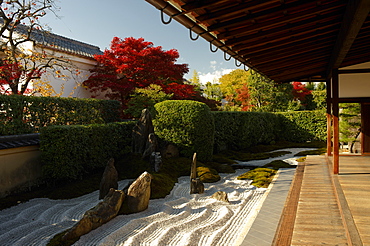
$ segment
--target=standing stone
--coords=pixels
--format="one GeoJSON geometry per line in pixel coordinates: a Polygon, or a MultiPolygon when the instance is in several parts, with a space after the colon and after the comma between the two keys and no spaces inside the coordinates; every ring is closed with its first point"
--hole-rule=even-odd
{"type": "Polygon", "coordinates": [[[190,194],[200,194],[204,193],[204,185],[202,181],[201,182],[199,178],[195,178],[197,179],[191,179],[191,187],[190,194]]]}
{"type": "Polygon", "coordinates": [[[85,234],[95,229],[114,218],[118,213],[124,200],[125,196],[123,191],[119,190],[110,189],[108,193],[104,198],[105,199],[93,208],[85,212],[85,213],[81,220],[70,229],[66,233],[62,238],[64,240],[69,240],[76,239],[85,234]]]}
{"type": "Polygon", "coordinates": [[[148,172],[144,172],[132,183],[128,189],[125,201],[119,213],[120,214],[128,214],[140,212],[146,210],[148,207],[150,198],[151,182],[152,177],[151,176],[148,172]]]}
{"type": "Polygon", "coordinates": [[[144,153],[149,134],[154,132],[154,128],[152,123],[152,119],[150,113],[148,109],[143,109],[139,120],[133,129],[132,136],[132,149],[133,153],[143,154],[144,153]]]}
{"type": "Polygon", "coordinates": [[[200,194],[204,193],[204,185],[197,177],[197,172],[196,157],[196,153],[194,153],[193,158],[192,165],[191,163],[190,181],[190,194],[200,194]]]}
{"type": "Polygon", "coordinates": [[[118,173],[114,165],[114,160],[112,157],[108,162],[103,174],[102,179],[100,183],[99,195],[99,199],[103,199],[108,193],[110,189],[111,188],[118,189],[118,173]]]}
{"type": "Polygon", "coordinates": [[[222,191],[218,191],[214,193],[211,197],[212,198],[217,199],[217,200],[229,203],[228,197],[226,192],[222,191]]]}
{"type": "Polygon", "coordinates": [[[142,157],[143,159],[147,158],[151,156],[153,152],[156,152],[158,148],[158,143],[157,138],[154,133],[150,133],[148,136],[147,142],[146,145],[145,150],[142,157]]]}

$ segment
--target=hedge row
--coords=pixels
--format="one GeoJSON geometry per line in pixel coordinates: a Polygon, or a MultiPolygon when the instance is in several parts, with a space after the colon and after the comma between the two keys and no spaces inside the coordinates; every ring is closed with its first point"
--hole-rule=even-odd
{"type": "Polygon", "coordinates": [[[227,149],[236,150],[244,149],[257,144],[270,144],[270,142],[277,139],[276,132],[278,121],[278,117],[274,114],[270,113],[252,112],[227,112],[223,111],[221,112],[213,111],[215,122],[215,144],[214,148],[216,152],[227,149]]]}
{"type": "Polygon", "coordinates": [[[39,132],[42,127],[53,125],[69,125],[84,124],[105,123],[117,121],[119,118],[120,103],[118,101],[108,100],[73,98],[39,97],[16,95],[0,95],[0,135],[12,135],[39,132]]]}
{"type": "Polygon", "coordinates": [[[77,179],[83,174],[97,168],[104,167],[110,157],[117,158],[120,156],[131,152],[132,132],[135,122],[131,121],[129,122],[120,122],[104,124],[81,125],[67,126],[52,126],[41,129],[40,139],[41,159],[44,176],[51,179],[61,180],[66,179],[77,179]]]}
{"type": "Polygon", "coordinates": [[[244,149],[257,144],[267,144],[279,140],[283,140],[293,142],[302,142],[315,140],[326,141],[326,119],[324,111],[320,110],[318,111],[297,111],[273,114],[274,113],[246,112],[212,112],[215,120],[215,152],[227,149],[236,150],[244,149]]]}
{"type": "Polygon", "coordinates": [[[202,161],[207,161],[212,159],[214,139],[214,123],[213,116],[209,108],[206,104],[200,102],[188,100],[168,100],[155,105],[156,114],[153,120],[154,129],[157,136],[163,140],[176,144],[179,148],[182,154],[187,157],[191,157],[195,151],[197,153],[197,158],[202,161]]]}
{"type": "Polygon", "coordinates": [[[316,140],[322,141],[326,141],[327,133],[327,121],[325,111],[321,110],[317,110],[313,111],[301,111],[285,112],[277,114],[284,117],[280,117],[280,138],[287,141],[294,142],[300,142],[316,140]]]}

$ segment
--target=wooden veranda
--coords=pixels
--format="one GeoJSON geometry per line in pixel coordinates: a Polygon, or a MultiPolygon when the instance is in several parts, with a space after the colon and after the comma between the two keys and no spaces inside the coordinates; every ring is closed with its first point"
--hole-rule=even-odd
{"type": "Polygon", "coordinates": [[[370,148],[370,124],[366,123],[369,117],[370,89],[370,0],[237,0],[145,0],[158,9],[163,23],[167,24],[173,19],[189,29],[191,40],[200,37],[210,42],[210,48],[214,53],[218,50],[224,52],[226,61],[234,57],[236,66],[244,65],[245,70],[251,68],[269,79],[273,80],[277,83],[282,83],[294,81],[313,82],[326,82],[327,86],[328,148],[328,155],[333,155],[333,173],[337,174],[339,170],[339,102],[357,102],[362,103],[365,123],[362,128],[363,136],[363,153],[367,153],[370,148]],[[357,74],[363,74],[366,79],[358,79],[357,74]]]}

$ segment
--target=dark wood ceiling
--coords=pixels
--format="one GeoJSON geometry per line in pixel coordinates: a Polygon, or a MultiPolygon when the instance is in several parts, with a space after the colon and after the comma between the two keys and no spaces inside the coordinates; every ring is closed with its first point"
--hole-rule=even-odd
{"type": "Polygon", "coordinates": [[[145,0],[160,10],[205,39],[212,42],[212,46],[218,47],[245,65],[252,68],[277,82],[286,82],[298,80],[324,81],[331,76],[332,69],[370,61],[370,0],[243,0],[145,0]]]}

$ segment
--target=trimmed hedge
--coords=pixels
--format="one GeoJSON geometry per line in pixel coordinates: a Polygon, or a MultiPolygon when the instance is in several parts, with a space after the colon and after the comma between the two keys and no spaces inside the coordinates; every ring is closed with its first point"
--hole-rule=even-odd
{"type": "Polygon", "coordinates": [[[222,112],[212,111],[215,121],[215,153],[226,149],[233,150],[239,150],[260,144],[269,144],[276,139],[276,126],[278,123],[278,118],[274,113],[250,112],[230,112],[220,111],[222,112]]]}
{"type": "Polygon", "coordinates": [[[105,167],[110,157],[117,158],[123,155],[131,152],[132,130],[136,122],[132,121],[128,122],[120,122],[104,124],[81,125],[67,126],[52,126],[41,129],[40,139],[41,159],[42,167],[45,178],[60,180],[67,179],[76,179],[80,177],[85,173],[97,168],[105,167]]]}
{"type": "Polygon", "coordinates": [[[315,140],[326,141],[327,133],[327,121],[325,111],[321,110],[316,110],[314,111],[299,111],[287,112],[279,113],[280,117],[280,124],[279,129],[281,129],[279,133],[279,138],[287,141],[294,142],[303,142],[315,140]]]}
{"type": "Polygon", "coordinates": [[[155,132],[162,140],[176,144],[180,148],[180,153],[187,157],[191,157],[195,151],[197,154],[197,158],[202,161],[207,161],[212,160],[214,139],[214,120],[211,111],[207,105],[201,102],[186,100],[169,100],[155,104],[155,108],[156,114],[153,121],[155,132]]]}
{"type": "Polygon", "coordinates": [[[248,148],[255,145],[273,143],[274,141],[281,140],[293,142],[303,142],[315,140],[326,141],[326,119],[324,111],[298,111],[279,113],[251,112],[216,112],[212,111],[215,121],[215,143],[214,147],[215,153],[225,150],[240,150],[248,148]]]}
{"type": "Polygon", "coordinates": [[[46,97],[39,97],[16,95],[0,95],[0,135],[12,135],[39,132],[42,127],[53,125],[69,125],[84,124],[107,123],[119,120],[120,102],[111,100],[102,100],[87,98],[68,98],[46,97]]]}

